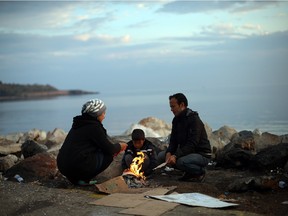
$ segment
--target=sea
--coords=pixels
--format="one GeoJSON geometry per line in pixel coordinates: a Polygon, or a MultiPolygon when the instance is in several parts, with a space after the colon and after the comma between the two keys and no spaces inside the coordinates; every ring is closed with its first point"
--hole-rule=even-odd
{"type": "MultiPolygon", "coordinates": [[[[110,136],[122,135],[134,124],[147,117],[155,117],[171,124],[173,116],[169,106],[169,93],[165,92],[146,92],[112,93],[104,93],[83,95],[63,96],[33,100],[11,101],[0,102],[0,135],[6,135],[21,132],[28,132],[29,130],[36,129],[47,131],[53,131],[56,127],[68,132],[71,127],[73,118],[74,117],[81,114],[82,105],[87,101],[94,98],[98,98],[104,101],[107,107],[106,117],[102,123],[110,136]]],[[[277,135],[281,135],[288,134],[288,117],[286,108],[273,105],[273,103],[269,106],[252,98],[222,99],[216,98],[195,97],[192,99],[188,97],[190,108],[198,112],[203,122],[208,124],[214,131],[225,125],[234,128],[238,131],[247,130],[253,131],[257,128],[261,132],[268,132],[277,135]]]]}

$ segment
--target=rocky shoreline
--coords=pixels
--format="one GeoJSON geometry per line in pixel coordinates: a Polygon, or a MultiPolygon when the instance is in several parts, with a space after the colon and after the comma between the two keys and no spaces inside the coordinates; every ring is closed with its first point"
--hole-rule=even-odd
{"type": "MultiPolygon", "coordinates": [[[[238,132],[232,127],[224,126],[213,132],[206,124],[206,130],[211,144],[212,152],[212,159],[219,167],[228,168],[235,168],[240,169],[244,168],[257,170],[274,169],[283,169],[285,173],[288,173],[288,135],[276,135],[265,132],[261,133],[259,130],[251,131],[242,131],[238,132]]],[[[34,156],[39,157],[38,153],[48,153],[49,159],[45,156],[39,161],[46,162],[49,164],[48,176],[42,177],[50,177],[57,173],[57,169],[55,159],[62,144],[67,134],[64,130],[56,128],[48,132],[35,129],[24,133],[17,133],[4,136],[0,136],[0,172],[7,173],[11,176],[22,170],[14,168],[26,162],[24,160],[32,160],[34,156]]],[[[127,130],[123,135],[111,137],[112,142],[117,142],[121,141],[128,142],[132,131],[135,127],[142,128],[145,132],[147,139],[151,140],[158,152],[167,148],[169,139],[170,126],[157,118],[149,117],[142,120],[137,124],[127,130]]],[[[120,162],[116,160],[103,174],[106,178],[112,178],[121,174],[120,162]]],[[[36,169],[34,174],[29,176],[24,172],[25,178],[38,178],[37,173],[37,166],[39,158],[37,158],[31,170],[36,169]]]]}
{"type": "MultiPolygon", "coordinates": [[[[206,125],[208,136],[212,147],[213,157],[208,169],[208,176],[207,183],[198,185],[192,184],[179,184],[176,179],[172,175],[168,178],[156,173],[151,187],[156,187],[160,184],[169,186],[173,185],[177,185],[177,192],[182,193],[192,191],[197,191],[214,196],[220,196],[238,200],[242,204],[238,209],[242,211],[251,211],[257,213],[272,215],[282,214],[288,210],[288,205],[281,204],[288,200],[288,134],[280,135],[280,136],[258,130],[250,131],[238,131],[228,126],[224,126],[214,131],[206,125]],[[270,199],[278,200],[276,204],[272,202],[266,201],[270,199]],[[255,194],[251,197],[251,191],[258,194],[255,201],[255,194]],[[270,212],[271,208],[275,208],[275,214],[270,212]],[[259,205],[267,205],[261,209],[259,205]],[[250,210],[252,204],[255,209],[250,210]]],[[[57,170],[56,157],[67,133],[61,129],[56,128],[52,131],[43,131],[35,129],[24,133],[18,133],[0,136],[0,182],[4,188],[9,184],[4,182],[18,182],[14,175],[18,174],[26,184],[33,184],[38,181],[41,185],[48,186],[75,189],[57,170]]],[[[113,142],[123,141],[127,142],[130,138],[132,130],[136,127],[141,127],[145,132],[147,137],[155,146],[157,152],[167,148],[169,137],[170,126],[155,118],[149,117],[140,121],[121,135],[110,137],[113,142]]],[[[122,175],[121,162],[122,154],[119,154],[114,160],[107,170],[98,176],[96,180],[102,182],[113,178],[122,175]]],[[[95,188],[91,189],[96,193],[95,188]]]]}
{"type": "Polygon", "coordinates": [[[48,85],[41,85],[37,84],[29,85],[18,84],[2,83],[0,80],[0,102],[3,101],[27,100],[30,100],[47,98],[59,96],[75,95],[92,94],[97,94],[100,92],[94,92],[75,89],[73,90],[59,90],[56,88],[52,86],[48,85]]]}

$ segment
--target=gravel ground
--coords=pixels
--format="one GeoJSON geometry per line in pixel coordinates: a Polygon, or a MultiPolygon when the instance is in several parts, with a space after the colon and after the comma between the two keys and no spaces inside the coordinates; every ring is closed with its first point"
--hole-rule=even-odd
{"type": "MultiPolygon", "coordinates": [[[[74,216],[85,215],[83,216],[104,215],[123,215],[118,213],[122,208],[98,206],[90,204],[89,203],[106,195],[99,193],[95,186],[90,186],[80,187],[72,185],[64,178],[60,176],[52,180],[38,182],[22,183],[0,179],[0,216],[37,216],[41,215],[62,216],[67,215],[74,216]]],[[[171,211],[165,213],[163,216],[184,215],[248,215],[282,215],[280,216],[288,215],[288,204],[281,204],[288,199],[288,188],[271,190],[259,192],[255,191],[250,191],[239,193],[228,193],[226,190],[229,183],[236,179],[246,176],[250,176],[253,174],[247,171],[223,170],[208,170],[207,176],[204,183],[185,183],[177,181],[179,174],[167,175],[156,174],[149,180],[151,188],[162,186],[177,186],[176,192],[180,193],[197,192],[215,197],[219,197],[225,194],[227,199],[235,199],[239,206],[222,209],[213,209],[180,205],[171,211]]]]}

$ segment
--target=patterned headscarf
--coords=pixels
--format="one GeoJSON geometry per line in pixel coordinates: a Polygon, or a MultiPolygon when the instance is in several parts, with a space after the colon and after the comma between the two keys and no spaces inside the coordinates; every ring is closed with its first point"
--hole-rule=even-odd
{"type": "Polygon", "coordinates": [[[99,116],[106,110],[106,106],[105,106],[104,102],[99,99],[91,99],[82,106],[82,109],[81,114],[86,113],[94,117],[98,117],[99,116]]]}

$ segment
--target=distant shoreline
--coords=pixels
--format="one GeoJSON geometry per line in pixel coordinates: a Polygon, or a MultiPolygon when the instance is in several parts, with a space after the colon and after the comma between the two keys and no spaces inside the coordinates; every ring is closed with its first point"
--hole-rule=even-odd
{"type": "Polygon", "coordinates": [[[20,84],[8,83],[4,83],[0,80],[0,102],[3,101],[8,101],[27,100],[42,99],[55,97],[60,96],[76,95],[93,94],[99,94],[99,92],[94,92],[81,90],[77,89],[69,90],[59,90],[56,88],[50,85],[32,84],[25,84],[27,85],[20,84]]]}
{"type": "Polygon", "coordinates": [[[93,94],[99,94],[99,92],[94,92],[79,90],[55,90],[57,91],[38,92],[33,92],[25,93],[21,95],[13,96],[0,96],[0,102],[9,101],[28,100],[40,99],[49,98],[60,96],[76,95],[93,94]]]}

